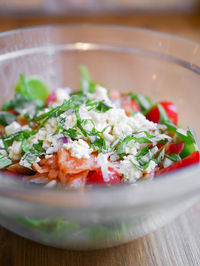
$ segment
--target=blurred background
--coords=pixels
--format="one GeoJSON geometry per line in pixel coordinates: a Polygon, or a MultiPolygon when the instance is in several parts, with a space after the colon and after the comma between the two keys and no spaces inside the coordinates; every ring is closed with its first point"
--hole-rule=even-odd
{"type": "Polygon", "coordinates": [[[200,0],[0,0],[0,31],[4,31],[24,27],[34,26],[48,24],[79,23],[95,23],[112,24],[142,27],[176,34],[200,42],[200,0]]]}

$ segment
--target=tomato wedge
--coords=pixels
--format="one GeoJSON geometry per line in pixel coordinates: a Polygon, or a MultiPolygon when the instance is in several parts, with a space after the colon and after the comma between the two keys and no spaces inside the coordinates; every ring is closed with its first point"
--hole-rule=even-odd
{"type": "Polygon", "coordinates": [[[127,116],[131,116],[132,112],[141,112],[141,109],[138,103],[137,102],[137,101],[129,99],[123,99],[121,104],[123,109],[125,110],[127,116]]]}
{"type": "MultiPolygon", "coordinates": [[[[162,101],[164,102],[159,102],[159,103],[164,109],[169,119],[176,125],[178,124],[178,114],[177,110],[175,106],[172,102],[162,101]]],[[[159,106],[156,106],[148,112],[146,116],[147,119],[156,123],[159,123],[160,117],[160,113],[158,107],[159,106]]]]}
{"type": "Polygon", "coordinates": [[[196,151],[194,152],[188,156],[183,159],[179,161],[174,163],[171,165],[169,167],[158,170],[155,174],[155,176],[157,176],[171,172],[188,166],[191,165],[195,164],[200,162],[200,155],[199,151],[196,151]]]}
{"type": "Polygon", "coordinates": [[[108,174],[109,180],[104,180],[103,175],[101,169],[102,168],[98,168],[96,171],[89,173],[89,174],[87,178],[87,184],[120,184],[121,182],[120,177],[117,171],[114,169],[110,167],[108,168],[109,172],[108,174]]]}
{"type": "Polygon", "coordinates": [[[166,153],[168,154],[173,154],[171,153],[176,154],[180,155],[179,154],[183,151],[184,146],[184,142],[178,142],[176,143],[170,143],[166,145],[166,153]]]}

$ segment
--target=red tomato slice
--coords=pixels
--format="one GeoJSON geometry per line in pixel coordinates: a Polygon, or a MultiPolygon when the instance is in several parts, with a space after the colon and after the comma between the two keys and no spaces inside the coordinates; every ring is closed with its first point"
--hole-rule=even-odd
{"type": "MultiPolygon", "coordinates": [[[[164,102],[159,102],[160,106],[161,104],[162,106],[166,112],[169,119],[176,125],[177,125],[178,121],[178,115],[177,110],[175,106],[172,102],[162,101],[164,102]]],[[[156,123],[158,123],[160,119],[160,115],[158,107],[157,106],[155,107],[149,111],[149,112],[146,116],[147,119],[156,123]]]]}
{"type": "Polygon", "coordinates": [[[194,152],[188,156],[181,160],[177,162],[176,162],[169,166],[169,167],[158,170],[155,174],[156,176],[170,172],[186,167],[200,162],[200,155],[199,151],[196,151],[194,152]]]}
{"type": "Polygon", "coordinates": [[[55,101],[56,101],[56,94],[54,90],[53,92],[51,92],[47,99],[46,103],[46,107],[48,107],[50,104],[51,103],[55,101]]]}
{"type": "Polygon", "coordinates": [[[137,112],[141,112],[141,109],[139,105],[135,100],[127,99],[123,99],[121,105],[122,103],[122,107],[125,111],[127,115],[127,116],[131,116],[131,114],[133,111],[137,112]]]}
{"type": "Polygon", "coordinates": [[[179,155],[182,151],[184,147],[184,142],[179,142],[175,143],[170,143],[166,145],[166,153],[169,154],[173,154],[171,153],[177,154],[179,155]]]}
{"type": "Polygon", "coordinates": [[[4,126],[0,125],[0,136],[3,136],[4,132],[4,126]]]}
{"type": "Polygon", "coordinates": [[[109,172],[108,174],[109,180],[107,181],[105,181],[102,173],[101,168],[99,168],[94,172],[89,173],[88,177],[87,178],[87,184],[120,184],[121,182],[120,176],[119,176],[118,172],[114,169],[110,167],[108,168],[109,172]]]}
{"type": "Polygon", "coordinates": [[[121,98],[121,93],[119,91],[115,90],[110,90],[110,96],[112,100],[116,100],[121,98]]]}

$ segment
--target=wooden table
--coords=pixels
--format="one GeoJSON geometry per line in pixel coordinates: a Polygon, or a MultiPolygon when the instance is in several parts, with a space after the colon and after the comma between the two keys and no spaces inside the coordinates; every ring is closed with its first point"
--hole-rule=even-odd
{"type": "MultiPolygon", "coordinates": [[[[195,266],[200,265],[200,230],[199,226],[200,216],[200,202],[184,214],[159,230],[144,237],[128,244],[113,248],[97,251],[83,252],[65,251],[43,246],[24,239],[0,227],[0,266],[62,266],[66,265],[73,266],[130,266],[152,266],[160,265],[169,266],[195,266]]],[[[144,27],[175,34],[195,40],[200,42],[200,14],[196,13],[194,14],[147,14],[111,15],[95,15],[91,16],[87,15],[79,16],[35,16],[7,17],[5,16],[0,18],[0,31],[4,31],[17,28],[31,26],[46,24],[68,23],[81,22],[128,25],[131,26],[144,27]]]]}

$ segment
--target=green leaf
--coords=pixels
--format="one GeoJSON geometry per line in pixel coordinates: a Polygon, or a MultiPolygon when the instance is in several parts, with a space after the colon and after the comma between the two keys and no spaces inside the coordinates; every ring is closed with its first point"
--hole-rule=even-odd
{"type": "Polygon", "coordinates": [[[30,145],[26,139],[25,138],[22,142],[22,147],[21,145],[22,153],[22,157],[19,163],[21,165],[27,168],[32,169],[32,165],[34,161],[35,162],[37,158],[43,155],[45,155],[45,151],[42,146],[44,141],[40,140],[39,139],[37,144],[30,145]]]}
{"type": "Polygon", "coordinates": [[[107,105],[102,102],[98,102],[100,103],[96,106],[95,111],[102,113],[103,113],[111,109],[113,107],[111,107],[107,105]]]}
{"type": "Polygon", "coordinates": [[[178,154],[171,153],[173,154],[165,154],[166,157],[175,162],[176,162],[182,159],[181,158],[178,154]]]}
{"type": "Polygon", "coordinates": [[[165,152],[165,147],[164,145],[156,158],[154,158],[155,163],[159,164],[158,165],[164,160],[165,152]]]}
{"type": "Polygon", "coordinates": [[[49,91],[43,82],[40,80],[30,76],[31,77],[24,77],[24,75],[22,74],[20,74],[20,81],[16,84],[15,89],[16,92],[21,94],[22,95],[28,100],[40,100],[45,103],[49,95],[49,91]]]}
{"type": "Polygon", "coordinates": [[[159,122],[160,124],[164,124],[166,122],[170,121],[165,110],[161,104],[157,104],[158,110],[159,108],[160,117],[159,122]]]}
{"type": "Polygon", "coordinates": [[[17,116],[16,116],[9,112],[4,111],[0,111],[0,124],[4,126],[8,125],[17,120],[17,116]]]}
{"type": "Polygon", "coordinates": [[[64,137],[77,138],[80,134],[76,129],[70,128],[69,129],[65,130],[67,129],[64,129],[63,128],[62,133],[64,137]]]}
{"type": "Polygon", "coordinates": [[[144,113],[151,108],[152,108],[152,102],[150,98],[150,97],[139,94],[137,94],[130,92],[132,93],[127,94],[132,98],[130,99],[137,101],[137,103],[138,103],[140,107],[142,112],[144,113]]]}
{"type": "Polygon", "coordinates": [[[35,134],[35,131],[23,130],[25,131],[20,131],[13,134],[3,139],[4,144],[6,149],[15,141],[23,141],[24,139],[28,139],[30,136],[35,134]]]}
{"type": "Polygon", "coordinates": [[[12,164],[12,162],[9,158],[5,156],[1,156],[0,159],[0,169],[3,169],[8,166],[12,164]]]}
{"type": "Polygon", "coordinates": [[[86,66],[82,65],[81,66],[80,64],[79,69],[81,73],[82,78],[84,78],[86,80],[90,81],[90,75],[88,70],[86,66]]]}
{"type": "Polygon", "coordinates": [[[84,65],[80,65],[79,67],[81,74],[81,84],[80,82],[81,91],[84,92],[94,93],[95,92],[95,88],[97,84],[98,83],[96,83],[92,81],[91,80],[88,69],[84,65]]]}

